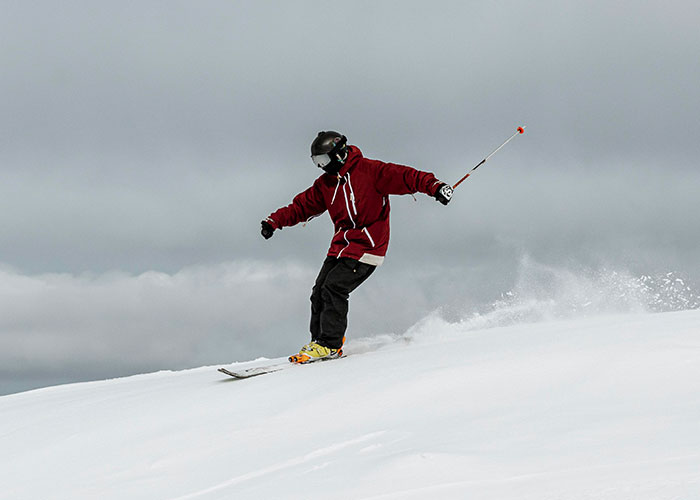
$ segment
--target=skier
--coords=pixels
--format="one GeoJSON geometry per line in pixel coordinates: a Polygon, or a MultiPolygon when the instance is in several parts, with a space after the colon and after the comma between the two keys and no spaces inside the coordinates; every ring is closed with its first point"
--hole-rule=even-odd
{"type": "Polygon", "coordinates": [[[309,220],[328,210],[335,229],[328,253],[312,289],[310,330],[311,342],[303,346],[298,354],[289,358],[291,362],[304,363],[341,356],[347,324],[349,294],[365,281],[384,260],[389,241],[389,195],[424,193],[447,205],[452,197],[452,187],[436,179],[432,173],[423,172],[410,167],[364,158],[358,146],[348,145],[345,136],[333,131],[321,131],[311,144],[311,156],[313,163],[325,172],[308,189],[294,197],[291,204],[274,212],[261,222],[261,234],[266,239],[271,238],[275,230],[309,220]]]}

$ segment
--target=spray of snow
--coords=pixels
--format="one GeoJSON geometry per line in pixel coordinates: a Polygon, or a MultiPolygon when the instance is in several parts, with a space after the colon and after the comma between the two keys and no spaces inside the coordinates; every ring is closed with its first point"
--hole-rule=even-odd
{"type": "Polygon", "coordinates": [[[357,343],[360,351],[378,348],[391,343],[417,341],[434,341],[437,331],[443,337],[451,337],[477,330],[523,324],[624,314],[638,314],[687,310],[700,308],[700,295],[679,273],[671,272],[654,275],[633,276],[630,272],[606,269],[589,270],[579,269],[575,271],[542,264],[524,256],[520,262],[516,283],[512,289],[501,294],[499,299],[478,310],[465,311],[455,320],[448,317],[443,310],[437,309],[418,322],[401,335],[385,335],[370,339],[360,339],[357,343]]]}
{"type": "Polygon", "coordinates": [[[473,313],[462,319],[473,328],[479,328],[571,318],[589,317],[598,315],[653,312],[666,312],[699,308],[700,296],[675,273],[671,272],[660,275],[633,276],[629,272],[605,269],[573,271],[540,264],[524,257],[521,262],[519,276],[513,289],[502,294],[500,299],[491,304],[487,311],[473,313]]]}

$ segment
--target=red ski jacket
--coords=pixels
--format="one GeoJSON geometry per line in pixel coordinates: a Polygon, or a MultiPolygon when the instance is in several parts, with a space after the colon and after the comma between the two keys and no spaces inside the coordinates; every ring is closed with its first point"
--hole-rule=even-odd
{"type": "Polygon", "coordinates": [[[272,213],[267,220],[275,229],[294,225],[317,216],[328,210],[335,227],[335,232],[327,256],[351,258],[375,266],[381,265],[388,248],[390,230],[389,215],[390,211],[389,196],[420,192],[433,196],[441,184],[432,173],[419,171],[411,167],[365,158],[357,146],[349,146],[347,160],[337,176],[325,173],[318,178],[310,188],[295,196],[291,204],[272,213]]]}

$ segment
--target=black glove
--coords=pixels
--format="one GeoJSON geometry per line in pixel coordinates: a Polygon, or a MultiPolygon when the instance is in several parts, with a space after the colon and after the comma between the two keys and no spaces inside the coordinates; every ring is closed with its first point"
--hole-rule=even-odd
{"type": "Polygon", "coordinates": [[[262,235],[266,240],[272,237],[275,229],[274,228],[270,223],[265,220],[261,222],[261,233],[262,235]]]}
{"type": "Polygon", "coordinates": [[[434,195],[435,199],[444,205],[447,205],[450,201],[453,193],[453,189],[449,184],[441,183],[434,195]]]}

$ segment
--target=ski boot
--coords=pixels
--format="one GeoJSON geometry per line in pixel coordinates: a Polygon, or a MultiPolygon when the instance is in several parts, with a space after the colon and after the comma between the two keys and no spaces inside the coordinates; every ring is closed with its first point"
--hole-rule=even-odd
{"type": "Polygon", "coordinates": [[[333,349],[322,345],[315,341],[313,341],[302,347],[299,353],[288,358],[291,363],[304,364],[323,360],[339,358],[343,355],[342,347],[339,349],[333,349]]]}

